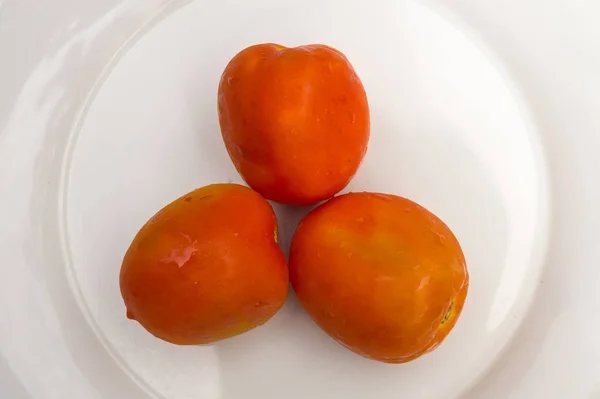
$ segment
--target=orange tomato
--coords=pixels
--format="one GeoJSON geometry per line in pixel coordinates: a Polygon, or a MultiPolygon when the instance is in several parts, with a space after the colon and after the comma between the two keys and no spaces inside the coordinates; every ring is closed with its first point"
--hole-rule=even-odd
{"type": "Polygon", "coordinates": [[[166,341],[177,344],[204,344],[237,335],[265,323],[282,307],[288,292],[288,271],[285,258],[277,243],[277,224],[274,212],[268,202],[251,189],[235,184],[215,184],[198,189],[176,200],[159,211],[138,232],[125,255],[120,271],[120,285],[128,316],[136,320],[153,335],[166,341]]]}
{"type": "Polygon", "coordinates": [[[296,205],[312,204],[331,197],[346,186],[357,170],[367,149],[370,122],[367,98],[362,84],[350,63],[340,51],[324,45],[310,45],[288,48],[275,44],[260,44],[244,49],[231,60],[223,72],[218,90],[218,109],[220,125],[226,148],[239,173],[250,186],[266,198],[285,204],[296,205]]]}
{"type": "Polygon", "coordinates": [[[438,346],[454,326],[461,312],[468,290],[469,278],[464,257],[458,241],[450,230],[441,220],[421,206],[407,199],[392,195],[369,193],[353,193],[337,197],[316,208],[302,220],[292,240],[289,263],[291,283],[301,304],[317,324],[334,339],[362,356],[389,363],[402,363],[415,359],[438,346]]]}

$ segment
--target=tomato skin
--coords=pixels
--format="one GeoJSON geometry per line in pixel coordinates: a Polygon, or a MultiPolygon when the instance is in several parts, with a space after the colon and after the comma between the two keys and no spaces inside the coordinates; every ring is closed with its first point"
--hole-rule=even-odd
{"type": "Polygon", "coordinates": [[[455,236],[441,220],[421,206],[407,199],[392,195],[373,193],[352,193],[336,197],[316,208],[302,220],[292,240],[289,263],[291,283],[302,306],[322,329],[341,344],[363,356],[387,363],[403,363],[417,358],[438,346],[453,328],[462,310],[468,290],[469,278],[463,253],[455,236]]]}
{"type": "Polygon", "coordinates": [[[248,185],[268,199],[291,205],[309,205],[330,198],[346,186],[356,172],[366,152],[370,133],[370,116],[365,90],[353,67],[342,53],[328,46],[316,44],[289,48],[275,44],[260,44],[244,49],[231,60],[223,72],[218,89],[218,109],[220,125],[225,146],[235,166],[248,185]]]}
{"type": "Polygon", "coordinates": [[[285,258],[276,241],[277,223],[273,210],[266,200],[249,188],[234,184],[215,184],[198,189],[185,195],[166,206],[150,219],[136,235],[124,257],[120,274],[120,288],[127,310],[128,317],[135,319],[152,334],[168,342],[184,345],[205,344],[243,333],[266,322],[282,307],[288,292],[288,271],[285,258]]]}

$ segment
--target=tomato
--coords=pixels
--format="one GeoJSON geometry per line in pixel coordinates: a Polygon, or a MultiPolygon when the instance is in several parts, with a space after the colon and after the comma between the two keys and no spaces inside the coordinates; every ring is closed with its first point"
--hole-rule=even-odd
{"type": "Polygon", "coordinates": [[[266,322],[282,307],[288,292],[288,271],[285,258],[277,243],[277,224],[274,212],[266,200],[249,188],[234,184],[215,184],[198,189],[176,200],[162,209],[147,222],[136,235],[124,257],[120,274],[120,285],[128,316],[138,321],[144,328],[157,337],[175,344],[205,344],[243,333],[266,322]]]}
{"type": "Polygon", "coordinates": [[[330,198],[346,186],[357,170],[367,150],[370,128],[369,108],[364,88],[352,66],[343,54],[337,50],[323,45],[311,45],[289,48],[275,44],[260,44],[244,49],[231,60],[223,72],[218,90],[218,109],[220,125],[225,146],[236,168],[248,185],[268,199],[291,205],[308,205],[330,198]]]}
{"type": "Polygon", "coordinates": [[[458,241],[448,227],[437,217],[421,206],[407,199],[392,195],[372,193],[351,193],[334,198],[310,212],[301,222],[293,237],[290,253],[290,279],[299,301],[315,322],[334,339],[362,356],[389,363],[402,363],[415,359],[438,346],[453,328],[462,310],[468,290],[469,278],[464,256],[458,241]]]}

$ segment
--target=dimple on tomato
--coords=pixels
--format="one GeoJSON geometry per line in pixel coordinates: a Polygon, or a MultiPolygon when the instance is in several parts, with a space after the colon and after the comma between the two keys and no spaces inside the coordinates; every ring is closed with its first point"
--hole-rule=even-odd
{"type": "Polygon", "coordinates": [[[290,48],[275,44],[261,44],[246,48],[232,59],[223,72],[218,89],[218,111],[221,130],[226,148],[236,168],[247,184],[268,199],[291,205],[308,205],[330,198],[346,186],[357,170],[366,152],[370,133],[370,117],[366,93],[360,80],[347,58],[336,49],[323,45],[308,45],[290,48]]]}
{"type": "Polygon", "coordinates": [[[270,204],[255,191],[237,184],[215,184],[198,189],[176,200],[162,209],[147,222],[136,235],[124,257],[120,274],[120,286],[128,317],[136,320],[150,333],[166,341],[177,344],[205,344],[243,333],[266,322],[282,307],[288,292],[288,271],[285,258],[277,243],[277,222],[270,204]]]}
{"type": "Polygon", "coordinates": [[[402,363],[415,359],[437,347],[453,328],[462,310],[468,291],[469,277],[464,256],[456,237],[440,219],[426,209],[407,199],[392,195],[372,193],[352,193],[337,197],[316,208],[302,220],[293,238],[290,253],[290,279],[299,301],[315,322],[334,339],[362,356],[389,363],[402,363]]]}

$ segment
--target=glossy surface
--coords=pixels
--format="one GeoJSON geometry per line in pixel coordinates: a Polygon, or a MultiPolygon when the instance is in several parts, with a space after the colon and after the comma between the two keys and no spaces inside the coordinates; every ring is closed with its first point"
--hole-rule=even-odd
{"type": "Polygon", "coordinates": [[[333,338],[345,346],[363,356],[388,363],[404,363],[415,359],[437,347],[454,326],[463,308],[468,289],[468,273],[464,256],[456,237],[441,220],[419,205],[407,199],[392,195],[362,192],[338,196],[313,210],[300,223],[293,238],[290,253],[290,280],[299,301],[318,325],[333,338]]]}
{"type": "Polygon", "coordinates": [[[356,172],[366,152],[369,138],[369,109],[363,85],[347,58],[336,49],[318,44],[289,48],[276,44],[259,44],[244,49],[229,62],[221,78],[218,93],[218,106],[220,126],[227,150],[237,169],[247,183],[266,198],[285,204],[310,205],[331,197],[345,187],[356,172]]]}
{"type": "MultiPolygon", "coordinates": [[[[428,1],[426,6],[403,0],[381,1],[376,8],[364,1],[303,1],[289,8],[278,0],[194,2],[174,13],[184,2],[142,1],[98,0],[0,1],[0,199],[0,396],[15,399],[60,399],[237,398],[241,397],[351,399],[371,398],[552,399],[600,397],[600,322],[596,317],[600,300],[597,238],[600,159],[597,155],[600,105],[598,2],[559,0],[498,0],[428,1]],[[411,363],[397,367],[366,360],[337,345],[313,324],[291,296],[281,311],[264,327],[214,345],[184,348],[163,343],[124,317],[118,282],[119,265],[133,235],[156,210],[199,185],[239,179],[223,147],[216,118],[216,83],[230,57],[246,45],[275,40],[290,44],[329,42],[347,53],[368,90],[373,119],[371,148],[351,189],[394,192],[417,200],[445,220],[460,240],[469,263],[471,282],[466,308],[457,326],[439,349],[411,363]],[[549,246],[539,245],[547,233],[549,246]],[[541,154],[544,161],[527,163],[541,154]]],[[[304,214],[276,209],[282,219],[281,242],[288,242],[295,223],[304,214]]]]}
{"type": "Polygon", "coordinates": [[[120,271],[120,288],[127,310],[128,318],[136,320],[152,334],[168,342],[183,345],[205,344],[238,335],[265,323],[282,307],[288,292],[288,271],[285,258],[277,243],[277,222],[271,206],[256,192],[246,187],[234,184],[215,184],[198,189],[179,198],[155,214],[138,232],[125,255],[120,271]]]}

